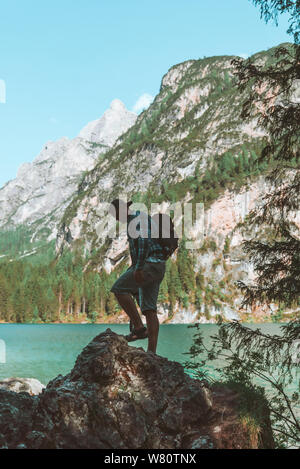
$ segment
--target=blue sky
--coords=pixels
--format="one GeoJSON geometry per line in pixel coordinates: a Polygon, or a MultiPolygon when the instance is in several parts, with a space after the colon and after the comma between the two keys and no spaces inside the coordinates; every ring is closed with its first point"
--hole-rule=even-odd
{"type": "Polygon", "coordinates": [[[62,136],[75,137],[86,123],[101,116],[113,99],[120,98],[130,110],[137,109],[136,103],[142,95],[157,95],[162,77],[172,65],[191,58],[195,59],[212,55],[251,54],[268,48],[291,39],[286,33],[288,25],[285,17],[280,19],[279,28],[271,24],[266,25],[260,18],[259,11],[247,0],[55,0],[48,1],[31,0],[2,0],[0,8],[0,186],[16,176],[16,172],[21,163],[33,160],[47,141],[57,139],[62,136]],[[4,90],[6,84],[6,104],[2,103],[4,90]]]}

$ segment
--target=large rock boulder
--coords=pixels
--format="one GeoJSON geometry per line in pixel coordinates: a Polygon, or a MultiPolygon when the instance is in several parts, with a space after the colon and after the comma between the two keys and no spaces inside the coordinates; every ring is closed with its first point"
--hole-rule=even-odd
{"type": "Polygon", "coordinates": [[[272,436],[267,416],[266,424],[256,440],[251,438],[247,428],[238,417],[238,395],[229,389],[221,387],[213,390],[203,383],[188,376],[181,365],[140,349],[129,346],[124,338],[108,330],[94,338],[78,357],[72,371],[66,376],[59,376],[50,382],[39,396],[31,397],[27,394],[17,394],[0,390],[0,428],[4,429],[1,442],[3,447],[52,448],[81,448],[130,449],[145,448],[149,449],[212,448],[233,448],[272,447],[272,436]],[[9,420],[12,431],[5,431],[9,420]]]}

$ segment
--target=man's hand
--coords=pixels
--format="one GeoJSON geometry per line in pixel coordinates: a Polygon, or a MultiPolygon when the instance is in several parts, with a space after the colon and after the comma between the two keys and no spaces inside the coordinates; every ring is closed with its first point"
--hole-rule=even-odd
{"type": "Polygon", "coordinates": [[[144,274],[142,270],[136,270],[134,273],[134,277],[135,281],[139,284],[143,282],[144,280],[144,274]]]}

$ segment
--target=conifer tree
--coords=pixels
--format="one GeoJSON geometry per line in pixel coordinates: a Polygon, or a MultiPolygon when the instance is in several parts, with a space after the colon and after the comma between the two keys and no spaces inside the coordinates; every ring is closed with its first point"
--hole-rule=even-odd
{"type": "Polygon", "coordinates": [[[247,225],[252,226],[255,231],[255,237],[244,243],[246,253],[250,256],[258,275],[256,283],[252,285],[244,282],[238,282],[245,295],[244,306],[259,303],[281,302],[287,306],[297,306],[300,296],[300,230],[292,218],[299,212],[300,188],[300,104],[295,95],[300,76],[300,52],[299,37],[300,25],[299,2],[280,0],[253,0],[255,4],[260,6],[262,15],[267,21],[271,19],[277,21],[278,15],[285,12],[290,13],[290,25],[289,32],[294,36],[294,44],[283,45],[275,50],[273,60],[263,64],[258,64],[250,58],[246,61],[235,60],[240,89],[244,90],[251,82],[252,90],[248,100],[244,103],[242,116],[245,120],[259,108],[258,119],[259,124],[266,129],[269,136],[268,141],[258,161],[267,164],[273,161],[273,166],[267,176],[267,181],[274,188],[266,194],[261,205],[253,210],[247,218],[247,225]],[[268,231],[268,238],[263,234],[268,231]]]}

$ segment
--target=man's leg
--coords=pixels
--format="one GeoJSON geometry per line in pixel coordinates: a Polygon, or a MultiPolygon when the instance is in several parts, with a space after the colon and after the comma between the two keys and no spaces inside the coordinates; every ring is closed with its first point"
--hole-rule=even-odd
{"type": "Polygon", "coordinates": [[[160,285],[165,272],[165,264],[155,263],[146,263],[144,275],[151,281],[141,288],[141,298],[140,305],[142,314],[146,316],[148,335],[148,352],[156,353],[159,330],[159,321],[157,315],[157,303],[160,285]]]}
{"type": "Polygon", "coordinates": [[[145,314],[146,318],[148,333],[148,353],[149,351],[155,353],[156,353],[159,329],[159,321],[157,316],[157,312],[154,310],[147,310],[149,311],[144,311],[143,314],[145,314]]]}
{"type": "Polygon", "coordinates": [[[119,277],[111,288],[111,292],[113,292],[119,304],[129,317],[135,329],[138,330],[143,328],[143,324],[132,295],[137,290],[137,286],[134,277],[134,270],[132,266],[119,277]]]}
{"type": "Polygon", "coordinates": [[[133,324],[135,329],[138,330],[143,328],[144,327],[140,316],[136,307],[136,305],[131,295],[132,294],[124,293],[115,293],[116,298],[119,304],[129,317],[133,324]]]}

